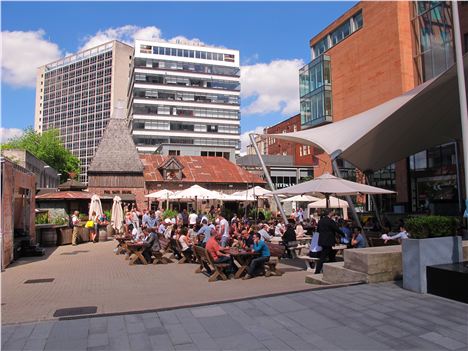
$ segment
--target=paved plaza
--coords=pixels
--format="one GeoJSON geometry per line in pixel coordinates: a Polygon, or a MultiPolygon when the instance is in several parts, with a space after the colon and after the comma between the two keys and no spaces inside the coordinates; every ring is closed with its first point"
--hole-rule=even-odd
{"type": "Polygon", "coordinates": [[[468,305],[430,295],[420,295],[402,289],[398,283],[387,283],[303,290],[312,286],[304,284],[305,271],[289,265],[281,265],[287,272],[282,277],[258,278],[246,281],[236,280],[208,283],[206,276],[193,273],[195,265],[129,266],[123,257],[112,254],[113,242],[59,247],[50,251],[46,257],[20,260],[2,273],[2,350],[292,350],[466,350],[468,346],[468,305]],[[85,316],[53,317],[54,312],[59,308],[96,306],[96,314],[85,316]],[[55,278],[52,282],[24,284],[25,280],[55,278]]]}
{"type": "Polygon", "coordinates": [[[359,285],[322,290],[318,290],[191,308],[185,308],[156,312],[129,314],[69,320],[55,320],[3,326],[2,331],[2,350],[233,350],[461,350],[468,349],[467,330],[468,307],[464,304],[429,295],[419,295],[404,290],[392,283],[370,285],[359,285]]]}
{"type": "Polygon", "coordinates": [[[286,273],[280,277],[261,277],[245,281],[239,280],[220,281],[209,283],[207,275],[194,273],[198,266],[194,264],[142,265],[129,266],[129,261],[125,260],[123,255],[116,255],[112,252],[117,242],[109,241],[95,244],[87,243],[76,246],[67,245],[48,249],[48,255],[41,258],[23,258],[13,264],[2,273],[2,323],[7,324],[52,319],[56,310],[76,307],[95,306],[98,314],[143,311],[174,307],[191,306],[197,304],[210,303],[263,295],[309,289],[314,286],[305,283],[306,270],[304,264],[289,265],[283,264],[279,266],[286,273]],[[50,282],[25,284],[28,280],[54,279],[50,282]]]}

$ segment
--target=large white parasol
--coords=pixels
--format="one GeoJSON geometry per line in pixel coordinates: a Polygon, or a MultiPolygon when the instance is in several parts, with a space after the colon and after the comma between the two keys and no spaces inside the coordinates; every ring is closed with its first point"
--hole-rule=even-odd
{"type": "Polygon", "coordinates": [[[103,213],[101,202],[101,201],[98,195],[94,194],[91,199],[91,201],[89,209],[89,217],[90,219],[94,211],[99,218],[103,213]]]}
{"type": "Polygon", "coordinates": [[[121,199],[119,196],[115,196],[113,200],[113,204],[111,214],[111,224],[113,228],[117,231],[119,232],[122,227],[123,223],[123,211],[121,203],[121,199]]]}

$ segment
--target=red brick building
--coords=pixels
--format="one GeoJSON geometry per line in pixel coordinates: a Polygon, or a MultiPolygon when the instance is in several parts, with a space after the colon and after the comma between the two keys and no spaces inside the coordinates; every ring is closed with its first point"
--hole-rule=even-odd
{"type": "Polygon", "coordinates": [[[1,157],[1,189],[2,193],[1,210],[1,216],[2,246],[1,250],[2,260],[2,269],[10,264],[14,257],[15,240],[29,240],[36,244],[35,217],[35,203],[34,198],[36,190],[36,175],[6,158],[1,157]]]}
{"type": "MultiPolygon", "coordinates": [[[[451,2],[407,1],[375,2],[361,1],[316,35],[309,41],[313,60],[300,70],[301,108],[301,121],[303,129],[314,127],[327,123],[339,121],[370,109],[402,94],[443,72],[454,63],[454,55],[451,2]]],[[[433,189],[456,187],[455,160],[455,148],[461,145],[450,144],[436,147],[392,164],[370,176],[371,183],[398,191],[396,197],[386,197],[386,210],[391,210],[393,205],[402,205],[408,211],[419,211],[422,205],[428,212],[449,213],[448,209],[457,202],[456,197],[433,189]]],[[[466,52],[468,41],[468,5],[459,2],[461,28],[466,52]]],[[[355,180],[363,177],[344,161],[340,161],[341,172],[355,180]]],[[[331,169],[331,165],[327,154],[318,156],[328,167],[316,167],[315,177],[331,169]]]]}
{"type": "MultiPolygon", "coordinates": [[[[311,166],[316,165],[317,160],[313,156],[313,147],[290,142],[273,138],[266,138],[266,155],[286,155],[293,156],[295,165],[300,166],[311,166]]],[[[266,129],[266,134],[284,133],[288,133],[302,130],[301,129],[301,115],[298,114],[266,129]]]]}
{"type": "Polygon", "coordinates": [[[145,189],[147,193],[158,191],[162,189],[168,189],[174,191],[185,189],[193,185],[197,184],[205,188],[225,193],[231,193],[244,190],[254,186],[265,186],[265,181],[258,176],[247,171],[226,159],[218,157],[192,156],[166,156],[150,154],[141,154],[140,158],[144,166],[145,189]]]}

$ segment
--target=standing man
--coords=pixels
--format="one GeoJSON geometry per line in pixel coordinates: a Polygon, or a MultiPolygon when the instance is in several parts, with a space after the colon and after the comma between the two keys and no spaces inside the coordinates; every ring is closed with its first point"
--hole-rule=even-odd
{"type": "Polygon", "coordinates": [[[324,215],[318,223],[317,230],[319,233],[319,238],[318,243],[322,248],[320,255],[320,259],[316,267],[315,274],[320,274],[322,270],[323,264],[328,257],[330,262],[334,262],[337,260],[335,258],[336,252],[331,248],[335,245],[336,241],[335,235],[338,234],[342,236],[346,236],[339,228],[336,222],[331,218],[335,215],[334,211],[324,210],[324,215]]]}
{"type": "Polygon", "coordinates": [[[225,219],[222,213],[218,213],[219,227],[219,233],[222,237],[221,238],[221,246],[225,248],[228,244],[230,239],[230,234],[229,230],[230,230],[229,226],[229,222],[225,219]]]}
{"type": "Polygon", "coordinates": [[[79,211],[74,211],[73,215],[72,216],[72,224],[73,228],[72,237],[72,245],[75,246],[77,245],[78,241],[78,230],[80,221],[79,218],[79,211]]]}

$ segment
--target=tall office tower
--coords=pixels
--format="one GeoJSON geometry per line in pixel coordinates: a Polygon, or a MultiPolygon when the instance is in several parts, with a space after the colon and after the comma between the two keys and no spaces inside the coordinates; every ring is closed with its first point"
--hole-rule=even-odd
{"type": "Polygon", "coordinates": [[[117,41],[112,41],[90,49],[68,56],[63,59],[44,65],[38,69],[36,88],[35,131],[42,132],[51,129],[58,129],[64,146],[80,159],[81,165],[79,180],[87,184],[87,170],[109,120],[113,107],[121,100],[126,101],[129,75],[129,67],[132,59],[133,51],[132,47],[117,41]]]}
{"type": "Polygon", "coordinates": [[[132,122],[132,134],[138,151],[144,153],[158,153],[166,155],[209,156],[224,157],[233,161],[240,148],[240,82],[239,51],[226,49],[137,40],[135,44],[134,58],[130,83],[128,105],[129,117],[132,122]]]}

